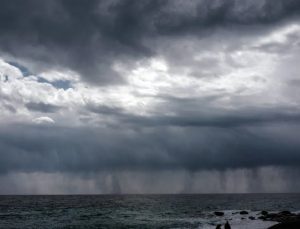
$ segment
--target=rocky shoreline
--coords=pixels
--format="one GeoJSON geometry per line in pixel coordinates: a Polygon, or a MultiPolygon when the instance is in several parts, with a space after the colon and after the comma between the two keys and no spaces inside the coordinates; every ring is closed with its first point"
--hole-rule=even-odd
{"type": "MultiPolygon", "coordinates": [[[[289,211],[283,211],[274,213],[274,212],[270,213],[266,211],[261,211],[258,215],[257,217],[251,216],[246,216],[250,213],[248,211],[242,210],[244,211],[234,212],[231,214],[239,214],[241,215],[241,219],[245,219],[245,217],[251,220],[261,220],[266,221],[279,222],[273,226],[272,226],[267,229],[300,229],[300,213],[293,213],[289,211]]],[[[224,212],[220,211],[214,212],[216,216],[220,217],[224,216],[224,212]]],[[[222,225],[218,225],[217,228],[221,228],[222,225]]],[[[225,228],[232,228],[227,226],[229,225],[225,225],[225,228]]]]}
{"type": "Polygon", "coordinates": [[[284,211],[277,213],[273,213],[263,212],[261,213],[265,213],[263,215],[259,217],[259,219],[264,220],[279,222],[279,223],[271,227],[268,228],[271,229],[300,229],[300,214],[293,213],[289,211],[284,211]]]}

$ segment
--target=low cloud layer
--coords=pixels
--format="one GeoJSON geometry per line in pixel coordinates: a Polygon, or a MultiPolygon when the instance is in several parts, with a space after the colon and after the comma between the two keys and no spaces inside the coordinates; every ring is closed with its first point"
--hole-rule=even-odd
{"type": "Polygon", "coordinates": [[[296,178],[300,162],[298,137],[300,130],[299,62],[300,58],[300,3],[294,0],[264,1],[211,0],[187,1],[174,0],[108,1],[92,0],[87,2],[62,0],[44,1],[31,0],[27,1],[10,0],[1,2],[0,13],[0,121],[0,180],[8,185],[8,189],[1,189],[0,193],[45,192],[36,185],[36,190],[28,189],[25,183],[12,182],[24,178],[30,180],[32,176],[38,185],[44,179],[52,188],[49,193],[67,193],[71,191],[66,187],[59,189],[65,178],[71,179],[70,185],[80,192],[173,192],[236,192],[300,191],[296,178]],[[164,174],[166,186],[160,185],[159,181],[153,189],[148,185],[153,174],[164,174]],[[219,184],[234,177],[242,184],[234,190],[219,184]],[[268,185],[261,185],[273,173],[283,178],[268,185]],[[99,188],[96,183],[99,176],[103,178],[103,188],[99,188]],[[200,188],[203,182],[211,188],[206,190],[200,188]],[[92,188],[84,189],[88,181],[92,188]],[[215,174],[228,174],[224,178],[215,174]],[[248,173],[259,175],[244,176],[248,173]],[[180,183],[173,182],[178,177],[180,183]]]}
{"type": "Polygon", "coordinates": [[[131,128],[116,127],[96,128],[87,128],[57,127],[53,125],[40,126],[18,125],[3,126],[0,132],[1,158],[1,173],[6,173],[11,171],[26,172],[40,171],[45,172],[66,172],[79,173],[105,171],[145,171],[184,170],[192,172],[202,170],[219,170],[262,167],[267,166],[297,166],[300,162],[300,157],[298,153],[300,145],[293,135],[297,133],[300,127],[281,125],[267,127],[238,128],[200,127],[151,127],[143,128],[139,126],[131,128]],[[281,133],[289,129],[289,133],[281,133]]]}

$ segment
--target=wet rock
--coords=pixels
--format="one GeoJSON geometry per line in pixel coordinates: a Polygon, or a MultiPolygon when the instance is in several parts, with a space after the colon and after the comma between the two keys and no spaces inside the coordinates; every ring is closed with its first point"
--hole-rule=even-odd
{"type": "Polygon", "coordinates": [[[279,215],[275,213],[270,213],[266,215],[266,218],[273,219],[277,217],[279,215]]]}
{"type": "Polygon", "coordinates": [[[255,217],[253,216],[249,216],[250,221],[251,220],[255,220],[255,217]]]}
{"type": "Polygon", "coordinates": [[[275,213],[269,213],[265,215],[264,215],[257,218],[264,220],[280,222],[284,223],[289,222],[293,222],[300,221],[300,215],[295,214],[288,211],[281,211],[283,212],[275,213]]]}
{"type": "Polygon", "coordinates": [[[217,211],[213,213],[216,215],[217,216],[224,216],[224,212],[217,211]]]}
{"type": "Polygon", "coordinates": [[[268,215],[268,212],[266,211],[261,211],[261,215],[268,215]]]}
{"type": "Polygon", "coordinates": [[[277,214],[284,215],[291,215],[293,214],[289,211],[282,211],[279,213],[277,214]]]}
{"type": "Polygon", "coordinates": [[[267,219],[266,216],[259,216],[258,219],[262,220],[266,220],[267,219]]]}
{"type": "Polygon", "coordinates": [[[285,222],[277,224],[268,228],[269,229],[299,229],[300,227],[300,219],[299,221],[291,222],[285,222]]]}
{"type": "Polygon", "coordinates": [[[249,213],[246,211],[240,211],[241,216],[242,215],[245,215],[249,213]]]}

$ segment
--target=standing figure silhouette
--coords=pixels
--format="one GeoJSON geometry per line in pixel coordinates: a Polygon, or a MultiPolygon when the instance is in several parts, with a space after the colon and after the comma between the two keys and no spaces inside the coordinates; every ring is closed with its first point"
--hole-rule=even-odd
{"type": "Polygon", "coordinates": [[[231,229],[231,227],[228,221],[227,220],[224,228],[227,229],[231,229]]]}

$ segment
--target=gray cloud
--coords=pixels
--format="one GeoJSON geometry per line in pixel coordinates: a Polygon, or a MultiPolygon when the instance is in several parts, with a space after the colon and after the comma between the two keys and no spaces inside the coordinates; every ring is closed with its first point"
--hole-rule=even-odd
{"type": "Polygon", "coordinates": [[[238,1],[234,0],[226,1],[215,0],[211,1],[170,1],[154,0],[132,1],[102,1],[92,0],[87,2],[66,0],[44,1],[31,0],[26,2],[18,0],[1,1],[0,18],[0,31],[2,35],[0,41],[0,50],[11,58],[21,61],[30,62],[35,71],[52,68],[66,68],[74,70],[81,74],[82,78],[89,82],[102,84],[121,83],[123,80],[118,73],[113,70],[112,66],[115,61],[123,61],[133,64],[135,60],[155,54],[156,50],[148,40],[161,37],[174,37],[185,34],[198,35],[200,31],[210,30],[215,27],[250,25],[269,25],[298,15],[300,8],[299,2],[294,0],[282,0],[274,2],[270,0],[260,1],[238,1]]]}
{"type": "Polygon", "coordinates": [[[119,107],[113,107],[105,105],[95,106],[91,105],[87,105],[86,109],[93,113],[112,117],[113,118],[124,125],[128,124],[129,125],[145,127],[173,126],[182,127],[205,127],[228,128],[250,126],[254,126],[262,124],[279,123],[300,123],[300,117],[299,110],[294,107],[265,107],[245,106],[239,107],[237,106],[233,109],[218,108],[212,105],[214,101],[222,97],[222,94],[215,96],[209,96],[201,98],[180,98],[168,96],[156,96],[164,101],[156,107],[158,111],[154,114],[142,115],[137,115],[130,113],[119,107]],[[172,115],[164,114],[170,112],[173,114],[172,115]]]}
{"type": "Polygon", "coordinates": [[[38,126],[18,125],[2,127],[0,131],[1,159],[1,173],[16,171],[25,172],[41,171],[46,172],[64,171],[76,173],[98,171],[127,170],[132,171],[137,170],[144,171],[173,170],[182,169],[193,171],[209,169],[252,168],[263,166],[297,166],[300,162],[299,152],[300,146],[298,141],[293,141],[291,136],[299,130],[299,125],[293,126],[285,124],[270,126],[271,132],[264,126],[248,128],[206,128],[184,127],[132,128],[78,128],[50,126],[38,126]],[[284,129],[288,130],[287,134],[284,129]]]}
{"type": "Polygon", "coordinates": [[[35,111],[45,113],[54,113],[61,109],[61,107],[55,105],[43,103],[42,102],[38,103],[30,102],[25,104],[26,108],[32,111],[35,111]]]}
{"type": "Polygon", "coordinates": [[[22,176],[53,185],[53,190],[63,191],[50,180],[55,179],[61,184],[65,176],[73,180],[63,188],[66,193],[75,190],[83,192],[83,186],[91,179],[95,182],[90,192],[116,193],[125,192],[170,191],[171,187],[178,192],[203,191],[194,179],[202,179],[207,183],[212,182],[210,190],[234,190],[227,186],[238,171],[248,184],[237,187],[238,191],[299,190],[299,184],[292,184],[299,172],[300,158],[299,154],[300,146],[298,138],[300,128],[298,63],[300,2],[296,0],[225,0],[111,0],[50,0],[42,1],[36,0],[3,0],[0,5],[0,111],[3,116],[0,125],[0,178],[12,188],[0,189],[0,193],[11,192],[22,176]],[[285,168],[279,186],[263,183],[279,168],[285,168]],[[154,180],[159,173],[166,173],[166,182],[161,180],[155,189],[147,179],[154,180]],[[131,182],[128,173],[142,176],[137,183],[131,182]],[[35,121],[56,120],[50,125],[35,121]],[[292,178],[290,182],[282,182],[288,177],[292,178]],[[101,174],[98,184],[96,174],[101,174]],[[182,180],[177,184],[176,175],[182,180]],[[9,181],[15,179],[16,183],[9,181]]]}

